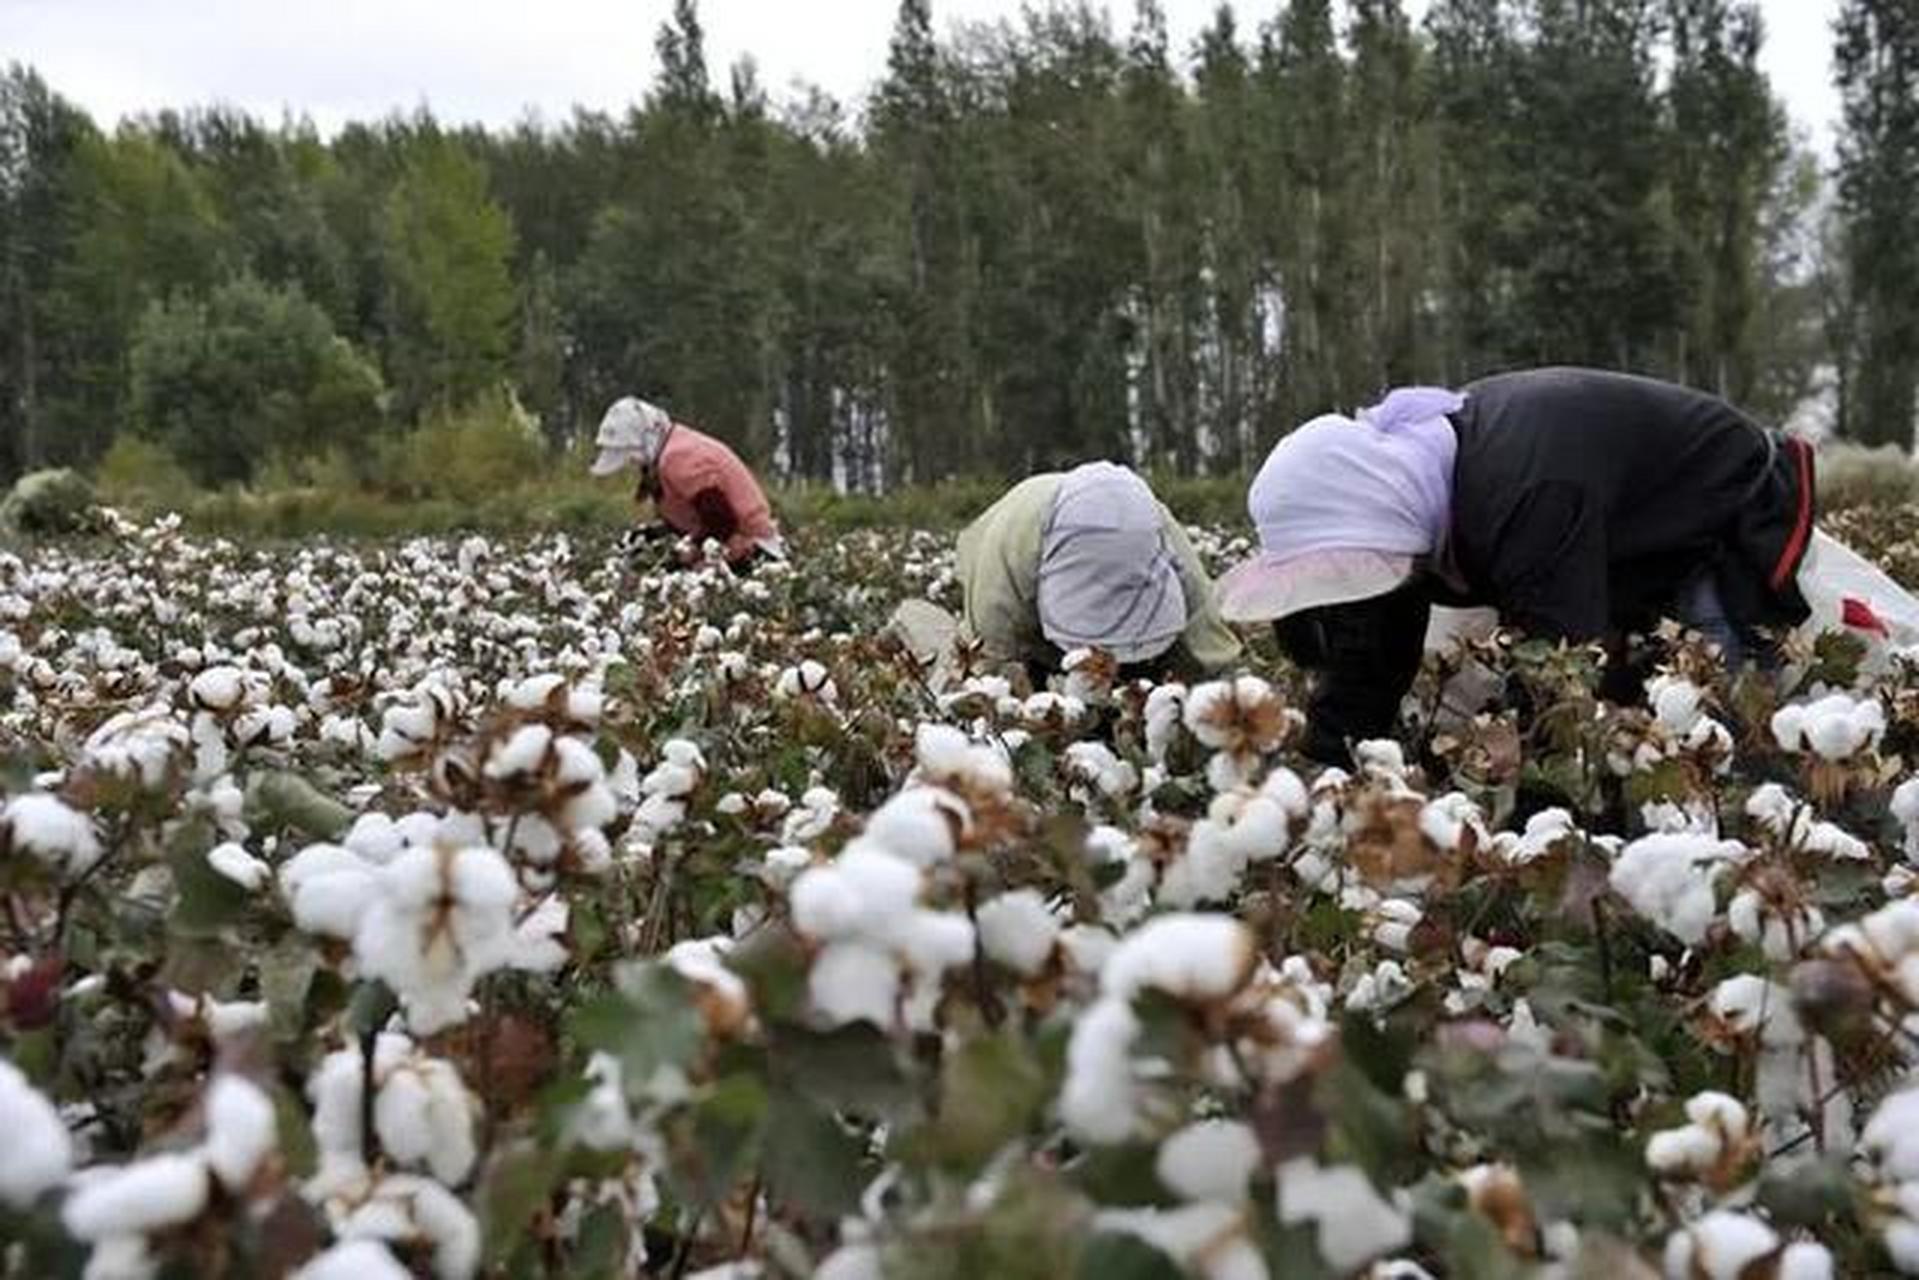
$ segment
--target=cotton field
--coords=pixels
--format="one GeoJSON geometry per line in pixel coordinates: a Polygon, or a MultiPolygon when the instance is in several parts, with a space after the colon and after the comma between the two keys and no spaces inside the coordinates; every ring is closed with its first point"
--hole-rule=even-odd
{"type": "MultiPolygon", "coordinates": [[[[1600,656],[1490,637],[1431,659],[1396,740],[1364,744],[1353,772],[1311,770],[1295,752],[1301,690],[1261,643],[1246,674],[1196,687],[1120,685],[1100,655],[1075,655],[1049,690],[962,653],[933,671],[885,627],[904,597],[954,604],[948,539],[912,531],[800,537],[793,561],[749,575],[628,559],[610,538],[245,546],[122,521],[101,541],[0,556],[1,883],[0,1272],[19,1277],[787,1276],[878,1277],[1660,1276],[1704,1280],[1919,1274],[1919,732],[1919,654],[1874,653],[1843,635],[1793,645],[1785,673],[1729,681],[1703,644],[1673,632],[1646,638],[1637,706],[1598,700],[1600,656]],[[1461,712],[1447,692],[1469,677],[1493,699],[1461,712]]],[[[1899,570],[1916,558],[1904,518],[1853,518],[1845,536],[1899,570]]],[[[1215,562],[1244,548],[1202,536],[1215,562]]]]}

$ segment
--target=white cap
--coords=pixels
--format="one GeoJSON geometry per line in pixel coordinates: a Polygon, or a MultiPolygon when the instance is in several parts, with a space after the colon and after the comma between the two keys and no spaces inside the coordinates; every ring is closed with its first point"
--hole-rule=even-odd
{"type": "Polygon", "coordinates": [[[625,397],[615,402],[606,412],[598,429],[596,441],[599,452],[590,472],[597,477],[611,475],[630,465],[646,466],[655,463],[672,425],[671,418],[660,408],[636,397],[625,397]]]}

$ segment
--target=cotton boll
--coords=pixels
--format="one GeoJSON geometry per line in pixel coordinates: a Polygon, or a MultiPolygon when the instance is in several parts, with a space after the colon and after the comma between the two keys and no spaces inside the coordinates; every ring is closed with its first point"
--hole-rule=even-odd
{"type": "Polygon", "coordinates": [[[1734,842],[1719,842],[1697,835],[1655,834],[1629,844],[1611,869],[1610,885],[1641,914],[1691,946],[1702,941],[1717,909],[1713,885],[1724,866],[1743,857],[1746,851],[1734,842]]]}
{"type": "Polygon", "coordinates": [[[1247,867],[1247,857],[1219,824],[1203,819],[1189,831],[1186,853],[1166,869],[1159,887],[1160,902],[1169,907],[1188,909],[1207,904],[1225,903],[1236,894],[1247,867]]]}
{"type": "Polygon", "coordinates": [[[1797,1242],[1786,1246],[1779,1256],[1777,1267],[1777,1280],[1831,1280],[1835,1273],[1832,1255],[1824,1245],[1808,1242],[1797,1242]]]}
{"type": "Polygon", "coordinates": [[[1157,917],[1123,940],[1101,974],[1103,991],[1127,999],[1151,987],[1179,999],[1203,1001],[1222,999],[1236,992],[1251,976],[1257,952],[1250,934],[1236,919],[1222,915],[1180,914],[1157,917]]]}
{"type": "Polygon", "coordinates": [[[476,1159],[475,1124],[480,1108],[450,1063],[414,1053],[386,1073],[375,1098],[374,1123],[382,1150],[401,1167],[425,1167],[442,1183],[456,1186],[466,1179],[476,1159]]]}
{"type": "Polygon", "coordinates": [[[868,818],[865,833],[867,838],[893,855],[925,868],[952,858],[958,837],[971,823],[964,802],[945,790],[933,787],[913,787],[894,796],[868,818]]]}
{"type": "Polygon", "coordinates": [[[1122,799],[1138,789],[1140,780],[1138,770],[1130,763],[1122,760],[1104,743],[1081,741],[1069,745],[1065,753],[1066,766],[1070,775],[1091,786],[1100,795],[1110,800],[1122,799]]]}
{"type": "Polygon", "coordinates": [[[1687,680],[1669,676],[1660,676],[1647,683],[1647,689],[1655,718],[1663,728],[1676,736],[1683,736],[1691,730],[1702,716],[1704,695],[1698,686],[1687,680]]]}
{"type": "Polygon", "coordinates": [[[118,1236],[142,1234],[191,1221],[204,1211],[211,1191],[208,1164],[197,1154],[161,1154],[119,1168],[91,1171],[62,1205],[61,1218],[68,1232],[77,1239],[92,1242],[118,1236]]]}
{"type": "Polygon", "coordinates": [[[1894,792],[1890,804],[1890,812],[1903,828],[1905,837],[1904,850],[1909,861],[1919,862],[1919,776],[1903,782],[1894,792]]]}
{"type": "Polygon", "coordinates": [[[266,1159],[277,1149],[277,1120],[273,1101],[256,1085],[242,1077],[224,1073],[216,1076],[206,1096],[206,1162],[229,1192],[243,1194],[266,1159]]]}
{"type": "Polygon", "coordinates": [[[413,1273],[399,1263],[384,1244],[371,1240],[351,1240],[337,1245],[314,1258],[293,1275],[293,1280],[413,1280],[413,1273]]]}
{"type": "Polygon", "coordinates": [[[478,977],[509,962],[513,951],[513,907],[519,890],[504,859],[491,848],[412,849],[379,872],[380,890],[353,936],[355,956],[366,975],[385,979],[406,1005],[409,1023],[421,1035],[431,1034],[465,1019],[467,998],[478,977]]]}
{"type": "Polygon", "coordinates": [[[1882,1177],[1898,1182],[1919,1183],[1919,1088],[1910,1088],[1893,1094],[1881,1103],[1865,1127],[1860,1144],[1862,1151],[1876,1160],[1882,1177]]]}
{"type": "Polygon", "coordinates": [[[272,879],[272,867],[249,854],[238,843],[227,843],[215,847],[207,855],[208,863],[216,872],[250,892],[258,892],[272,879]]]}
{"type": "Polygon", "coordinates": [[[76,876],[85,873],[103,854],[90,818],[50,794],[30,792],[13,797],[0,812],[0,820],[10,834],[13,847],[34,856],[58,872],[76,876]]]}
{"type": "Polygon", "coordinates": [[[1131,1052],[1142,1026],[1124,999],[1106,998],[1095,1003],[1074,1022],[1068,1046],[1066,1076],[1060,1095],[1060,1114],[1067,1127],[1079,1137],[1095,1143],[1116,1144],[1131,1139],[1140,1131],[1139,1090],[1132,1071],[1131,1052]]]}
{"type": "Polygon", "coordinates": [[[1840,761],[1876,747],[1885,730],[1884,709],[1876,699],[1856,699],[1842,693],[1830,695],[1810,704],[1791,704],[1776,711],[1770,727],[1779,746],[1790,752],[1811,752],[1829,761],[1840,761]]]}
{"type": "Polygon", "coordinates": [[[1155,1163],[1156,1173],[1163,1186],[1187,1201],[1207,1201],[1236,1206],[1245,1198],[1249,1181],[1261,1162],[1261,1146],[1251,1127],[1239,1122],[1214,1120],[1194,1123],[1169,1136],[1160,1146],[1155,1163]]]}
{"type": "Polygon", "coordinates": [[[342,845],[374,865],[385,865],[399,856],[409,844],[430,843],[432,836],[431,831],[417,831],[421,819],[435,826],[438,820],[427,814],[413,815],[398,822],[384,813],[367,813],[357,818],[341,841],[342,845]]]}
{"type": "Polygon", "coordinates": [[[813,1274],[815,1280],[886,1280],[879,1247],[866,1243],[849,1243],[843,1245],[821,1262],[813,1274]]]}
{"type": "Polygon", "coordinates": [[[1104,1210],[1095,1216],[1093,1224],[1095,1231],[1135,1236],[1178,1264],[1184,1272],[1201,1280],[1268,1280],[1269,1273],[1260,1252],[1249,1237],[1243,1215],[1229,1206],[1204,1203],[1169,1209],[1104,1210]]]}
{"type": "Polygon", "coordinates": [[[865,917],[870,927],[910,911],[918,899],[922,885],[922,876],[918,868],[866,841],[856,841],[843,852],[834,864],[847,878],[863,904],[865,917]]]}
{"type": "Polygon", "coordinates": [[[322,844],[309,846],[280,867],[278,877],[281,893],[287,899],[297,926],[307,932],[350,941],[369,907],[380,892],[374,867],[356,853],[339,846],[322,844]]]}
{"type": "Polygon", "coordinates": [[[558,894],[550,894],[514,928],[510,951],[504,966],[517,971],[537,973],[557,973],[572,959],[567,937],[571,910],[566,899],[558,894]]]}
{"type": "Polygon", "coordinates": [[[1741,1280],[1748,1266],[1771,1254],[1780,1246],[1776,1233],[1763,1222],[1743,1214],[1722,1210],[1711,1213],[1668,1239],[1664,1256],[1667,1280],[1741,1280]]]}
{"type": "Polygon", "coordinates": [[[0,1132],[7,1134],[7,1141],[0,1145],[0,1203],[22,1211],[66,1178],[73,1161],[73,1142],[54,1105],[38,1092],[10,1061],[0,1060],[0,1132]]]}
{"type": "Polygon", "coordinates": [[[1412,1240],[1412,1219],[1405,1206],[1382,1199],[1363,1172],[1350,1164],[1324,1168],[1313,1157],[1298,1157],[1280,1166],[1278,1180],[1278,1217],[1288,1227],[1314,1222],[1320,1256],[1336,1274],[1347,1274],[1371,1259],[1406,1247],[1412,1240]]]}
{"type": "Polygon", "coordinates": [[[483,768],[484,775],[493,779],[508,779],[538,770],[553,746],[554,734],[545,724],[527,724],[521,726],[507,739],[494,745],[488,755],[483,768]]]}
{"type": "Polygon", "coordinates": [[[813,1007],[832,1025],[839,1026],[865,1020],[884,1030],[893,1027],[901,979],[891,957],[857,942],[835,942],[826,947],[815,959],[809,975],[809,993],[813,1007]]]}
{"type": "Polygon", "coordinates": [[[1036,890],[1022,889],[1001,895],[980,906],[976,914],[980,943],[990,958],[1016,972],[1029,977],[1039,973],[1053,953],[1060,930],[1060,925],[1036,890]]]}
{"type": "Polygon", "coordinates": [[[239,705],[246,692],[244,675],[238,668],[222,665],[202,670],[189,684],[189,695],[197,707],[216,712],[229,710],[239,705]]]}
{"type": "Polygon", "coordinates": [[[1722,982],[1713,990],[1708,1002],[1709,1009],[1730,1031],[1743,1036],[1758,1036],[1763,1045],[1770,1048],[1796,1048],[1805,1042],[1805,1032],[1794,1010],[1791,994],[1786,988],[1754,975],[1738,975],[1722,982]]]}
{"type": "Polygon", "coordinates": [[[916,974],[933,977],[972,960],[977,940],[973,925],[966,917],[952,913],[916,909],[902,917],[896,917],[876,938],[889,944],[916,974]]]}
{"type": "Polygon", "coordinates": [[[828,939],[850,936],[859,932],[865,921],[865,905],[857,885],[838,865],[808,866],[794,879],[789,897],[795,927],[810,937],[828,939]]]}
{"type": "Polygon", "coordinates": [[[423,1242],[432,1248],[434,1273],[438,1280],[468,1280],[477,1273],[481,1259],[481,1235],[477,1220],[457,1198],[434,1181],[410,1175],[395,1175],[381,1180],[373,1197],[338,1224],[337,1231],[342,1239],[376,1239],[394,1243],[423,1242]]]}

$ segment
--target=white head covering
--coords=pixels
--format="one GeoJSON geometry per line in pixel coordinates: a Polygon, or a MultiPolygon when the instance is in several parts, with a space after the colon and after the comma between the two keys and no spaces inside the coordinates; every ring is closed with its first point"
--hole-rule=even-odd
{"type": "Polygon", "coordinates": [[[590,473],[597,476],[611,475],[628,466],[650,467],[655,465],[673,424],[669,415],[657,406],[635,397],[625,397],[615,402],[606,412],[599,427],[596,440],[599,452],[590,473]]]}
{"type": "Polygon", "coordinates": [[[1162,510],[1147,484],[1129,469],[1101,461],[1082,466],[1064,476],[1043,530],[1037,594],[1042,631],[1049,641],[1063,649],[1099,648],[1123,663],[1151,660],[1166,652],[1183,633],[1189,616],[1176,562],[1164,535],[1162,510]]]}
{"type": "Polygon", "coordinates": [[[1307,609],[1375,597],[1395,589],[1413,574],[1417,557],[1434,554],[1445,540],[1451,517],[1452,476],[1458,439],[1447,416],[1465,405],[1467,397],[1448,389],[1415,387],[1397,390],[1355,419],[1329,414],[1303,426],[1276,444],[1250,489],[1247,508],[1260,536],[1261,552],[1223,577],[1217,591],[1222,614],[1232,622],[1267,621],[1307,609]]]}

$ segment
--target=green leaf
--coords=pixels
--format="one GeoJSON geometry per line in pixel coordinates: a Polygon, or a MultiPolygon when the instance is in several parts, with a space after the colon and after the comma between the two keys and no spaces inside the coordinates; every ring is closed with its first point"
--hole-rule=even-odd
{"type": "Polygon", "coordinates": [[[586,1214],[582,1221],[576,1245],[568,1261],[566,1274],[584,1280],[609,1280],[624,1273],[626,1262],[628,1227],[623,1211],[614,1205],[600,1205],[586,1214]]]}
{"type": "Polygon", "coordinates": [[[982,1165],[1003,1147],[1026,1131],[1049,1096],[1047,1077],[1024,1038],[1004,1033],[980,1037],[947,1054],[943,1062],[939,1112],[926,1137],[929,1153],[935,1159],[972,1168],[982,1165]]]}
{"type": "Polygon", "coordinates": [[[1407,1106],[1396,1096],[1377,1087],[1348,1058],[1323,1075],[1315,1092],[1315,1106],[1331,1120],[1333,1151],[1359,1165],[1377,1186],[1396,1186],[1414,1171],[1409,1165],[1417,1131],[1407,1106]]]}
{"type": "Polygon", "coordinates": [[[782,1085],[832,1109],[879,1119],[900,1117],[916,1101],[915,1092],[892,1041],[868,1023],[860,1023],[819,1034],[790,1024],[775,1027],[771,1037],[769,1055],[771,1075],[782,1085]]]}
{"type": "Polygon", "coordinates": [[[1093,1235],[1082,1252],[1075,1274],[1078,1280],[1183,1280],[1185,1274],[1181,1267],[1161,1251],[1135,1236],[1107,1232],[1093,1235]]]}
{"type": "Polygon", "coordinates": [[[276,1084],[270,1092],[275,1110],[279,1150],[286,1162],[287,1172],[296,1179],[310,1177],[318,1166],[318,1147],[306,1110],[295,1093],[283,1084],[276,1084]]]}
{"type": "Polygon", "coordinates": [[[514,1253],[540,1209],[548,1202],[558,1184],[563,1163],[557,1152],[522,1143],[499,1156],[488,1170],[481,1198],[486,1256],[491,1263],[501,1264],[514,1253]]]}
{"type": "Polygon", "coordinates": [[[725,964],[748,985],[753,1007],[765,1021],[784,1022],[798,1016],[806,996],[808,960],[798,938],[785,928],[767,928],[759,931],[728,953],[725,964]]]}
{"type": "Polygon", "coordinates": [[[1773,1163],[1762,1173],[1757,1198],[1774,1222],[1783,1228],[1800,1227],[1819,1232],[1833,1221],[1851,1219],[1858,1210],[1859,1187],[1843,1157],[1831,1156],[1825,1158],[1773,1163]]]}
{"type": "Polygon", "coordinates": [[[257,830],[296,830],[317,841],[336,841],[348,830],[354,819],[352,809],[325,794],[304,778],[290,772],[268,772],[257,775],[249,785],[245,801],[244,813],[249,825],[257,830]]]}
{"type": "Polygon", "coordinates": [[[789,1091],[773,1094],[767,1115],[762,1161],[766,1183],[775,1198],[826,1226],[856,1209],[865,1180],[862,1170],[863,1145],[828,1113],[807,1098],[789,1091]]]}
{"type": "Polygon", "coordinates": [[[356,1036],[362,1040],[377,1035],[385,1026],[399,1007],[398,997],[384,982],[377,979],[358,983],[349,1002],[347,1014],[348,1024],[356,1036]]]}
{"type": "Polygon", "coordinates": [[[750,1165],[768,1113],[768,1095],[763,1083],[749,1074],[733,1074],[722,1079],[692,1111],[692,1137],[700,1158],[693,1179],[698,1204],[717,1204],[730,1194],[750,1165]]]}
{"type": "Polygon", "coordinates": [[[587,1047],[609,1053],[620,1060],[627,1090],[641,1089],[663,1067],[683,1068],[692,1062],[705,1042],[705,1025],[687,981],[663,963],[643,963],[624,966],[618,975],[619,991],[589,1000],[574,1012],[571,1022],[572,1035],[587,1047]]]}
{"type": "Polygon", "coordinates": [[[276,1043],[296,1040],[307,1026],[307,1001],[319,969],[319,957],[314,947],[297,934],[290,933],[259,959],[259,978],[261,995],[268,1007],[269,1031],[276,1043]]]}
{"type": "Polygon", "coordinates": [[[1098,1204],[1116,1207],[1167,1207],[1177,1202],[1160,1182],[1156,1169],[1156,1147],[1143,1143],[1132,1143],[1118,1146],[1095,1148],[1085,1153],[1071,1168],[1071,1180],[1098,1204]]]}
{"type": "Polygon", "coordinates": [[[187,937],[211,937],[243,917],[250,900],[249,892],[211,867],[206,856],[212,845],[213,832],[203,822],[187,822],[169,845],[166,858],[174,876],[177,897],[169,923],[172,932],[187,937]]]}

